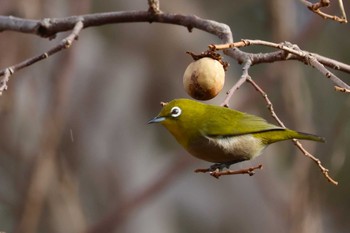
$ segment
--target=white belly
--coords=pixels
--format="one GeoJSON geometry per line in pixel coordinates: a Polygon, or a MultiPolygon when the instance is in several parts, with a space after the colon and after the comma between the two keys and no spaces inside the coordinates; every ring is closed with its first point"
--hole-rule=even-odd
{"type": "Polygon", "coordinates": [[[265,147],[261,140],[252,135],[248,134],[247,135],[219,138],[221,137],[204,137],[199,140],[191,145],[188,149],[189,152],[196,157],[207,161],[217,163],[238,162],[251,159],[259,155],[265,147]]]}

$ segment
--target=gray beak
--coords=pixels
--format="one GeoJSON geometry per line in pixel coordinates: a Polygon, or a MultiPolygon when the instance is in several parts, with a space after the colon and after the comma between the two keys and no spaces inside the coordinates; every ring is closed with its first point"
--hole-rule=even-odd
{"type": "Polygon", "coordinates": [[[148,124],[154,123],[158,123],[164,121],[165,119],[165,117],[158,116],[154,118],[149,121],[148,120],[148,124]]]}

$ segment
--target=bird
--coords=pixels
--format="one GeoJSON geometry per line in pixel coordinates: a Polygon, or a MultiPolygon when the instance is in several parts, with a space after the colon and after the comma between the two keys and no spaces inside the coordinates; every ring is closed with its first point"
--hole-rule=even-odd
{"type": "Polygon", "coordinates": [[[165,127],[174,137],[180,145],[192,155],[197,158],[212,163],[209,170],[212,171],[219,169],[229,168],[233,164],[252,159],[260,155],[266,146],[276,142],[292,139],[310,140],[320,142],[325,142],[325,138],[315,135],[296,131],[269,123],[264,119],[260,117],[225,107],[207,104],[188,99],[176,99],[164,104],[159,114],[148,122],[149,124],[154,123],[159,123],[165,127]]]}

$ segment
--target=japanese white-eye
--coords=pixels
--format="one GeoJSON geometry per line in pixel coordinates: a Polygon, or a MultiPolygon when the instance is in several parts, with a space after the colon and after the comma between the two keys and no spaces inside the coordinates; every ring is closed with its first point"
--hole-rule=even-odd
{"type": "Polygon", "coordinates": [[[324,142],[323,138],[312,134],[302,133],[271,124],[259,117],[224,107],[206,104],[187,99],[176,99],[164,105],[158,115],[147,123],[161,123],[189,153],[198,158],[210,162],[215,163],[212,169],[228,167],[232,164],[246,160],[252,159],[260,154],[267,145],[280,141],[291,139],[314,140],[312,141],[324,142]]]}

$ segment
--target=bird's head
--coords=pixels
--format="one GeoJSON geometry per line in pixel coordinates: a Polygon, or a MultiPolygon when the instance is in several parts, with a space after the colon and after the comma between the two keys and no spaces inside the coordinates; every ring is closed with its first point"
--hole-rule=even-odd
{"type": "Polygon", "coordinates": [[[204,111],[205,105],[195,101],[187,99],[175,99],[168,103],[162,103],[163,108],[157,116],[149,121],[148,123],[160,123],[170,131],[175,137],[179,141],[186,140],[198,131],[198,125],[202,111],[204,111]]]}

